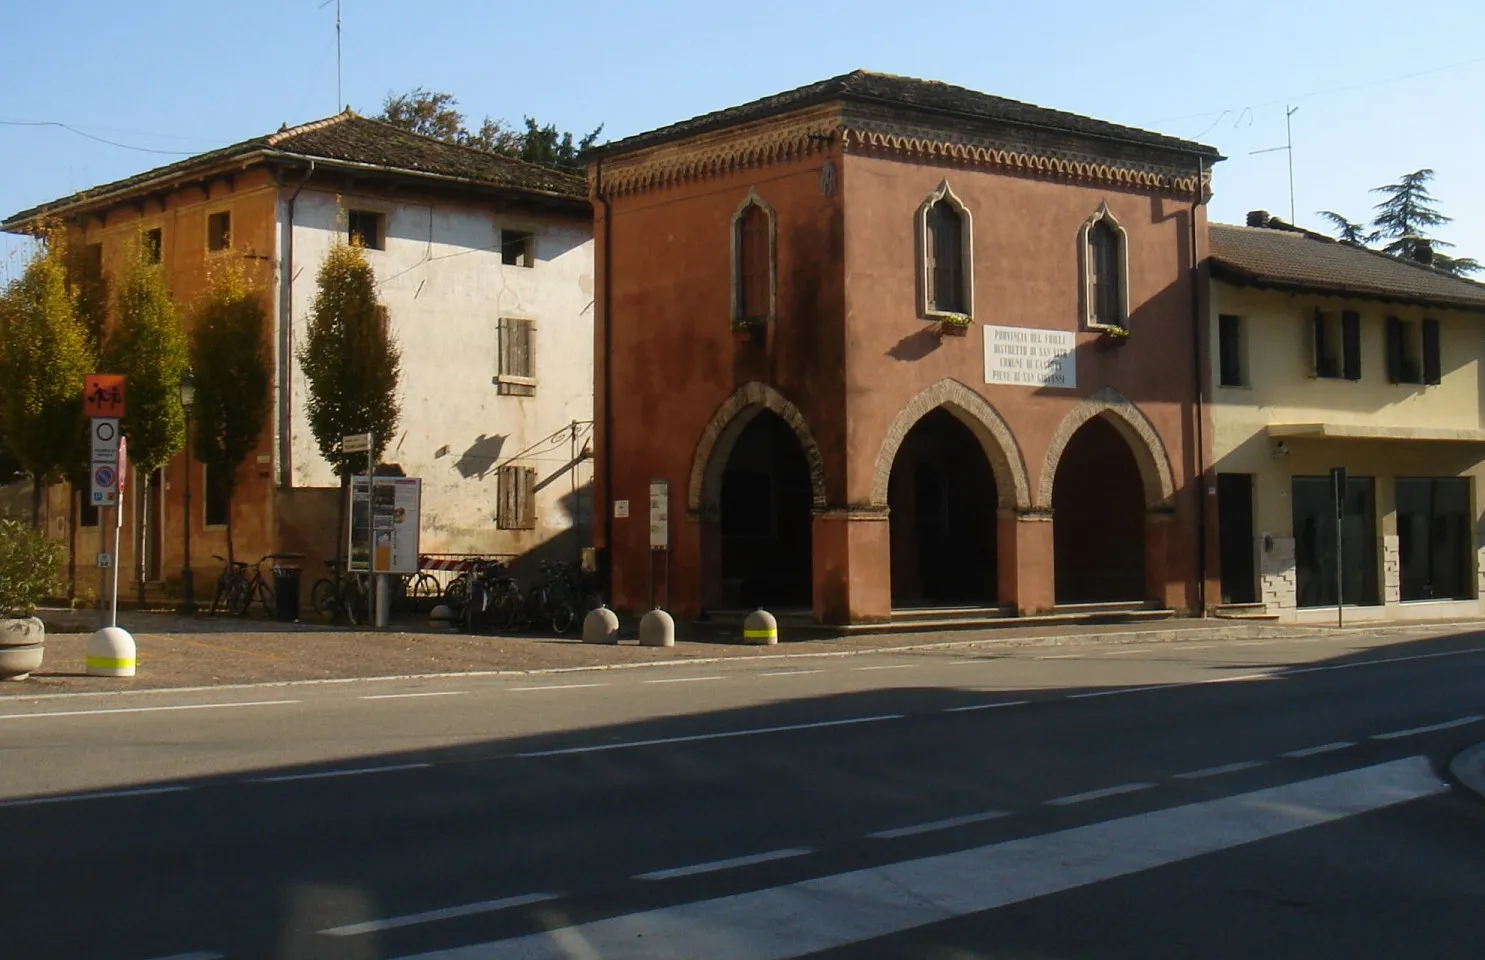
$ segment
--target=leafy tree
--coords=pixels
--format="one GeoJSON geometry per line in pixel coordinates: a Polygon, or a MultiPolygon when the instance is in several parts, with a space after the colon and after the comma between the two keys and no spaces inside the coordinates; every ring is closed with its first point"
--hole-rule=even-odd
{"type": "Polygon", "coordinates": [[[477,130],[471,132],[466,125],[464,114],[457,109],[458,101],[452,94],[416,87],[404,94],[387,96],[383,104],[382,120],[412,132],[569,172],[581,172],[578,156],[597,142],[602,126],[575,140],[573,133],[559,131],[554,124],[542,125],[529,116],[524,118],[524,130],[511,129],[503,120],[486,117],[477,130]]]}
{"type": "Polygon", "coordinates": [[[82,416],[83,378],[94,364],[88,333],[76,315],[75,299],[66,282],[64,238],[54,230],[36,248],[22,275],[8,285],[0,296],[0,423],[7,445],[33,484],[32,525],[39,528],[44,487],[77,474],[86,460],[86,431],[82,416]]]}
{"type": "Polygon", "coordinates": [[[1384,198],[1374,206],[1374,215],[1369,228],[1332,211],[1322,211],[1317,214],[1327,219],[1341,241],[1365,247],[1382,242],[1381,251],[1397,258],[1427,264],[1443,272],[1463,276],[1482,270],[1481,264],[1472,258],[1457,258],[1438,252],[1454,245],[1430,235],[1431,229],[1451,223],[1453,219],[1440,212],[1428,188],[1435,175],[1435,170],[1425,168],[1403,175],[1398,181],[1371,190],[1384,198]]]}
{"type": "MultiPolygon", "coordinates": [[[[310,426],[323,457],[333,466],[345,489],[351,475],[365,466],[364,454],[346,454],[339,449],[344,435],[372,432],[375,446],[373,456],[377,462],[397,428],[399,411],[396,394],[400,373],[400,353],[384,322],[384,313],[376,301],[374,272],[359,247],[338,243],[329,252],[318,273],[318,289],[299,359],[308,381],[307,407],[310,426]]],[[[341,497],[342,525],[345,500],[341,497]]],[[[337,535],[337,554],[342,539],[337,535]]]]}
{"type": "Polygon", "coordinates": [[[211,476],[228,503],[227,548],[229,561],[233,559],[231,499],[235,491],[240,466],[255,448],[271,404],[269,359],[264,340],[266,312],[260,297],[247,288],[240,270],[228,269],[213,277],[211,286],[199,305],[191,335],[191,361],[195,374],[193,456],[213,468],[211,476]]]}

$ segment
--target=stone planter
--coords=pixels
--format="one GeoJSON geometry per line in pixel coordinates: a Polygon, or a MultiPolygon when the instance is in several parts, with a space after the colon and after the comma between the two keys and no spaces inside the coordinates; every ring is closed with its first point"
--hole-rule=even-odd
{"type": "Polygon", "coordinates": [[[0,680],[23,680],[42,665],[44,649],[44,627],[41,620],[33,617],[0,620],[0,680]]]}

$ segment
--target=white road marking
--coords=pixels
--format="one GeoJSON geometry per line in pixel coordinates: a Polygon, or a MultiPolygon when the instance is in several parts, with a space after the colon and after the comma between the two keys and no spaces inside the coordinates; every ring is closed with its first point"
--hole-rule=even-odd
{"type": "Polygon", "coordinates": [[[1161,684],[1111,689],[1067,695],[1064,699],[1070,700],[1102,697],[1165,689],[1169,689],[1190,685],[1182,683],[1170,683],[1168,684],[1161,684]]]}
{"type": "Polygon", "coordinates": [[[717,674],[712,676],[690,677],[668,678],[646,680],[642,682],[648,684],[677,683],[722,680],[726,678],[717,674]]]}
{"type": "Polygon", "coordinates": [[[430,768],[432,763],[420,762],[415,763],[322,771],[301,774],[283,775],[251,778],[246,782],[259,783],[272,783],[353,776],[430,768]]]}
{"type": "Polygon", "coordinates": [[[1139,654],[1153,652],[1147,648],[1139,648],[1141,649],[1121,650],[1106,651],[1104,655],[1109,656],[1117,656],[1139,654]]]}
{"type": "Polygon", "coordinates": [[[1169,648],[1175,650],[1188,650],[1211,649],[1217,646],[1216,644],[1189,644],[1185,645],[1175,645],[1169,648]]]}
{"type": "Polygon", "coordinates": [[[713,872],[806,855],[815,852],[809,848],[790,848],[763,853],[656,871],[636,875],[634,879],[656,881],[677,878],[713,872]]]}
{"type": "Polygon", "coordinates": [[[873,839],[893,839],[962,826],[1007,817],[1011,813],[1004,811],[990,811],[982,813],[962,816],[881,831],[867,835],[873,839]]]}
{"type": "Polygon", "coordinates": [[[354,936],[438,921],[493,912],[557,899],[562,895],[555,893],[536,893],[474,903],[388,918],[345,925],[318,931],[324,935],[338,937],[354,936]]]}
{"type": "Polygon", "coordinates": [[[49,717],[65,717],[99,715],[169,711],[218,709],[296,704],[302,702],[298,700],[272,700],[203,704],[172,705],[160,706],[67,711],[57,711],[37,713],[0,714],[0,720],[27,719],[49,717]]]}
{"type": "Polygon", "coordinates": [[[553,756],[571,755],[633,748],[646,746],[705,741],[774,733],[852,725],[905,718],[903,714],[887,714],[838,720],[784,725],[769,727],[633,741],[517,753],[512,756],[520,758],[537,758],[553,756]]]}
{"type": "Polygon", "coordinates": [[[1264,766],[1266,761],[1253,760],[1237,762],[1181,773],[1173,775],[1175,779],[1197,779],[1223,775],[1264,766]]]}
{"type": "Polygon", "coordinates": [[[1129,783],[1061,797],[1044,801],[1045,805],[1060,806],[1065,806],[1154,788],[1155,784],[1151,783],[1129,783]]]}
{"type": "Polygon", "coordinates": [[[714,899],[659,908],[511,938],[421,954],[417,960],[487,960],[492,957],[519,957],[523,960],[568,960],[580,956],[619,960],[693,960],[700,957],[734,960],[781,960],[816,953],[1149,870],[1447,791],[1424,757],[1415,757],[1321,778],[942,855],[882,865],[714,899]]]}
{"type": "Polygon", "coordinates": [[[375,695],[364,695],[357,698],[364,700],[383,700],[413,698],[438,697],[465,695],[466,691],[439,691],[437,692],[425,692],[375,695]]]}
{"type": "Polygon", "coordinates": [[[1279,641],[1272,639],[1266,639],[1262,640],[1229,641],[1228,645],[1233,646],[1246,646],[1271,645],[1279,641]]]}
{"type": "Polygon", "coordinates": [[[1286,669],[1286,674],[1302,674],[1349,669],[1366,666],[1390,664],[1485,653],[1485,648],[1471,648],[1471,649],[1396,657],[1356,661],[1336,664],[1286,669]]]}
{"type": "Polygon", "coordinates": [[[1430,725],[1373,735],[1370,739],[1377,740],[1388,740],[1438,731],[1471,724],[1479,721],[1485,718],[1481,716],[1475,715],[1430,725]]]}
{"type": "Polygon", "coordinates": [[[995,662],[999,658],[993,657],[984,657],[980,658],[961,659],[945,661],[943,665],[955,666],[966,665],[975,665],[995,662]]]}
{"type": "Polygon", "coordinates": [[[218,953],[206,951],[196,951],[187,953],[173,955],[166,957],[154,958],[154,960],[224,960],[225,955],[218,953]]]}
{"type": "Polygon", "coordinates": [[[1080,657],[1084,654],[1076,653],[1072,653],[1070,654],[1044,655],[1039,655],[1036,659],[1044,660],[1067,659],[1080,657]]]}
{"type": "Polygon", "coordinates": [[[857,671],[864,671],[885,670],[915,668],[918,664],[885,664],[883,665],[874,665],[862,666],[851,668],[857,671]]]}
{"type": "Polygon", "coordinates": [[[189,786],[167,786],[144,788],[116,790],[0,801],[0,807],[18,807],[122,797],[144,796],[183,792],[190,790],[189,786]]]}
{"type": "Polygon", "coordinates": [[[513,692],[520,692],[550,690],[560,690],[583,689],[606,686],[606,683],[581,683],[579,684],[554,684],[513,687],[507,688],[513,692]]]}
{"type": "Polygon", "coordinates": [[[768,677],[791,676],[820,673],[825,671],[818,669],[802,669],[800,670],[794,670],[774,671],[761,673],[757,676],[764,677],[768,677]]]}
{"type": "Polygon", "coordinates": [[[1028,704],[1030,700],[1018,700],[1016,701],[1004,701],[988,703],[966,705],[948,708],[944,708],[942,712],[967,712],[1016,706],[1028,704]]]}
{"type": "Polygon", "coordinates": [[[1335,751],[1355,746],[1355,742],[1347,741],[1339,741],[1331,743],[1291,751],[1281,754],[1282,757],[1299,759],[1335,751]]]}

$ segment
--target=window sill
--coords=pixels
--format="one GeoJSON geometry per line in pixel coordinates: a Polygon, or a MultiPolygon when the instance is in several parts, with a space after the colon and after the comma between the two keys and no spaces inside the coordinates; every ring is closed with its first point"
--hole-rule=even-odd
{"type": "Polygon", "coordinates": [[[936,322],[953,325],[969,326],[973,324],[973,315],[965,312],[941,311],[930,309],[925,311],[925,319],[930,322],[936,322]]]}
{"type": "Polygon", "coordinates": [[[1087,331],[1117,338],[1126,338],[1130,336],[1131,332],[1127,326],[1111,324],[1091,323],[1085,325],[1087,331]]]}

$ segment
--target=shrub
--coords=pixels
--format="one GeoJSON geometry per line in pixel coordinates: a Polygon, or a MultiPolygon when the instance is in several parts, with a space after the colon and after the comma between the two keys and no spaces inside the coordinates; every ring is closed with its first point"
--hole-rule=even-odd
{"type": "Polygon", "coordinates": [[[62,560],[62,545],[20,521],[5,519],[0,521],[0,617],[29,617],[41,601],[57,593],[60,587],[58,574],[62,560]]]}

